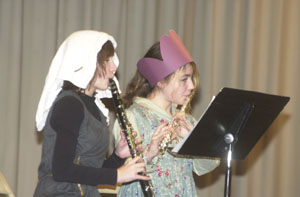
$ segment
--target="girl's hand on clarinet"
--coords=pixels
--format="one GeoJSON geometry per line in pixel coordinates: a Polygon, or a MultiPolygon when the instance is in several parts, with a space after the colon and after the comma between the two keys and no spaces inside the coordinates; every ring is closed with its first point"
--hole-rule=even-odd
{"type": "MultiPolygon", "coordinates": [[[[121,158],[127,158],[131,156],[131,155],[127,141],[124,133],[123,130],[120,130],[121,139],[118,144],[115,151],[116,155],[121,158]]],[[[136,138],[137,134],[136,130],[135,132],[134,130],[132,134],[134,136],[135,140],[135,145],[138,152],[143,152],[143,150],[141,142],[142,142],[141,138],[136,138]]]]}
{"type": "Polygon", "coordinates": [[[135,139],[135,143],[136,149],[138,153],[142,153],[143,151],[142,142],[142,138],[141,137],[137,137],[137,132],[135,131],[133,131],[132,134],[135,139]]]}
{"type": "Polygon", "coordinates": [[[119,141],[115,151],[115,153],[118,157],[122,158],[126,158],[131,156],[130,152],[126,139],[125,135],[123,131],[124,130],[120,130],[121,140],[119,141]]]}
{"type": "Polygon", "coordinates": [[[146,173],[145,166],[145,164],[140,156],[137,156],[124,165],[117,169],[117,182],[120,183],[129,182],[135,180],[150,180],[150,177],[148,176],[142,175],[146,173]]]}

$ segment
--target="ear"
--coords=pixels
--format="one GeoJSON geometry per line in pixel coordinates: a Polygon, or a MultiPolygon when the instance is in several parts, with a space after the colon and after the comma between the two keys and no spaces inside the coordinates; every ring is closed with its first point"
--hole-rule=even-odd
{"type": "Polygon", "coordinates": [[[157,86],[161,89],[165,87],[165,83],[163,81],[159,81],[157,84],[157,86]]]}

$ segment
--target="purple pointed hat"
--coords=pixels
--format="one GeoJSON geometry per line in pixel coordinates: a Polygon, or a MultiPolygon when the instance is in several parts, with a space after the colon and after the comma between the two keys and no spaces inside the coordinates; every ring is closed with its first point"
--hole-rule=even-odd
{"type": "Polygon", "coordinates": [[[169,30],[169,35],[163,35],[160,39],[160,48],[163,61],[153,58],[143,58],[138,62],[137,66],[139,71],[149,82],[153,88],[156,84],[167,76],[186,64],[193,61],[193,60],[189,53],[183,44],[179,37],[174,30],[169,30]]]}

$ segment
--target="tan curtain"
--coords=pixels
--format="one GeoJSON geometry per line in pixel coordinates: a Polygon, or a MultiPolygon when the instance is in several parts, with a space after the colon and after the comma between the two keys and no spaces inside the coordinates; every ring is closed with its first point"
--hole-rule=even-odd
{"type": "MultiPolygon", "coordinates": [[[[196,61],[200,73],[201,83],[194,105],[193,115],[198,119],[212,97],[224,86],[288,96],[292,97],[287,106],[250,153],[244,161],[233,161],[233,170],[231,194],[235,197],[296,197],[300,192],[300,157],[299,151],[300,127],[300,90],[299,86],[300,64],[300,1],[294,0],[129,0],[0,0],[0,93],[0,169],[16,196],[31,196],[37,183],[37,170],[41,155],[41,139],[35,128],[35,113],[51,60],[62,41],[73,31],[84,29],[93,29],[107,32],[115,37],[118,43],[117,51],[120,58],[120,66],[118,74],[123,91],[136,70],[136,63],[149,47],[171,28],[178,33],[196,61]]],[[[195,177],[199,196],[214,197],[223,195],[225,167],[223,163],[217,170],[201,177],[195,177]]]]}

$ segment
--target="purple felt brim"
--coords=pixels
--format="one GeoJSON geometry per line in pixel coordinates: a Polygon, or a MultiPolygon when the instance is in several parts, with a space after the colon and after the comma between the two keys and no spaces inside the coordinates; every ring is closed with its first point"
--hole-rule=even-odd
{"type": "Polygon", "coordinates": [[[156,85],[158,81],[160,81],[181,67],[188,63],[193,61],[193,60],[188,51],[187,51],[179,37],[174,30],[170,30],[168,35],[163,35],[160,40],[160,48],[163,61],[153,58],[144,58],[139,61],[137,65],[140,72],[149,82],[152,88],[156,85]]]}

